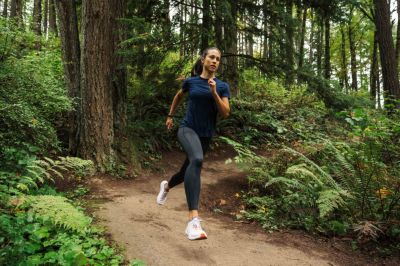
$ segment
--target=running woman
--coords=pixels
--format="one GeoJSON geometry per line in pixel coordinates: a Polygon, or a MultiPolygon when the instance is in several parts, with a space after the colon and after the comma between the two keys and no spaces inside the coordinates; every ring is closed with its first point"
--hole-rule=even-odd
{"type": "Polygon", "coordinates": [[[219,66],[221,58],[221,53],[219,49],[215,47],[211,47],[204,50],[192,70],[192,77],[185,79],[181,88],[176,94],[171,105],[170,110],[166,122],[166,126],[169,131],[174,126],[173,115],[177,107],[182,100],[185,93],[189,93],[188,102],[188,106],[185,116],[181,122],[177,133],[178,139],[184,150],[187,156],[179,172],[172,176],[169,181],[163,180],[160,185],[160,189],[157,199],[157,203],[163,205],[166,201],[168,192],[172,188],[183,182],[189,211],[189,220],[185,232],[189,240],[206,239],[208,234],[201,227],[198,208],[201,185],[200,175],[204,156],[209,147],[212,137],[215,133],[217,114],[224,118],[228,117],[230,112],[230,107],[229,103],[230,95],[229,85],[214,76],[219,66]]]}

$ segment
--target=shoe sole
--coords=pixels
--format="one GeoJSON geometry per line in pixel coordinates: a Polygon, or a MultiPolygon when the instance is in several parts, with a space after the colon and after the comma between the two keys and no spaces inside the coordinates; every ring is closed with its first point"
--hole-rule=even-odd
{"type": "Polygon", "coordinates": [[[207,239],[207,235],[203,234],[202,234],[198,237],[192,238],[188,237],[189,240],[202,240],[207,239]]]}

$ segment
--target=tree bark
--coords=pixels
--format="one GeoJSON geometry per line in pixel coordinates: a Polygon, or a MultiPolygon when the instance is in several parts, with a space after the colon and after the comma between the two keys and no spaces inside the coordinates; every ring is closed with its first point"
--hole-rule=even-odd
{"type": "Polygon", "coordinates": [[[4,0],[2,15],[3,17],[7,18],[8,14],[8,0],[4,0]]]}
{"type": "Polygon", "coordinates": [[[286,81],[288,84],[292,84],[294,81],[294,63],[295,65],[294,56],[294,29],[292,13],[293,13],[293,0],[288,0],[288,2],[286,8],[287,15],[289,19],[287,19],[286,24],[286,43],[285,47],[286,53],[287,72],[286,81]]]}
{"type": "Polygon", "coordinates": [[[263,58],[266,59],[268,54],[269,35],[268,32],[269,27],[268,26],[268,0],[264,0],[263,3],[263,39],[264,37],[263,46],[263,58]]]}
{"type": "Polygon", "coordinates": [[[163,3],[162,10],[162,14],[161,14],[163,22],[163,36],[165,41],[168,46],[170,45],[172,32],[171,31],[171,21],[169,16],[170,6],[170,1],[168,0],[164,0],[163,3]]]}
{"type": "Polygon", "coordinates": [[[328,14],[325,14],[325,59],[325,71],[324,75],[325,79],[330,79],[331,73],[330,51],[330,18],[328,14]]]}
{"type": "Polygon", "coordinates": [[[378,74],[379,70],[378,59],[378,45],[377,34],[375,30],[374,37],[373,45],[372,60],[370,78],[370,97],[373,102],[374,102],[374,106],[375,106],[377,94],[377,81],[379,78],[378,74]]]}
{"type": "Polygon", "coordinates": [[[351,86],[353,91],[358,91],[358,87],[357,68],[356,49],[354,38],[353,30],[351,22],[351,19],[349,24],[348,31],[349,41],[350,57],[351,73],[352,81],[351,86]]]}
{"type": "Polygon", "coordinates": [[[231,16],[225,18],[228,18],[224,26],[224,33],[226,33],[226,36],[224,36],[226,47],[226,53],[231,56],[227,56],[226,63],[227,67],[224,71],[225,77],[231,88],[232,95],[239,95],[238,84],[238,64],[236,55],[237,53],[237,2],[234,0],[229,0],[230,9],[229,11],[231,16]]]}
{"type": "Polygon", "coordinates": [[[317,66],[317,70],[318,76],[321,76],[322,72],[322,63],[323,45],[323,40],[324,26],[324,22],[322,16],[319,16],[319,27],[317,45],[317,66]]]}
{"type": "Polygon", "coordinates": [[[209,37],[211,30],[211,24],[210,5],[210,0],[203,0],[203,17],[201,33],[201,52],[209,46],[209,37]]]}
{"type": "Polygon", "coordinates": [[[16,16],[16,11],[17,1],[19,0],[11,0],[10,9],[10,16],[11,18],[15,18],[16,16]]]}
{"type": "MultiPolygon", "coordinates": [[[[386,100],[389,104],[395,104],[393,100],[400,99],[400,86],[398,77],[396,60],[395,55],[395,51],[393,42],[393,38],[391,32],[390,15],[389,6],[386,0],[374,0],[375,14],[375,23],[377,31],[382,70],[384,91],[385,91],[387,95],[386,100]]],[[[399,107],[397,103],[397,107],[399,107]]]]}
{"type": "Polygon", "coordinates": [[[40,36],[42,33],[41,29],[42,17],[42,1],[40,0],[34,0],[33,12],[33,16],[32,29],[36,34],[40,36]]]}
{"type": "Polygon", "coordinates": [[[15,19],[16,23],[21,26],[23,22],[23,13],[22,15],[23,7],[23,1],[21,0],[12,0],[11,2],[10,13],[10,17],[15,19]]]}
{"type": "Polygon", "coordinates": [[[48,6],[48,0],[44,0],[44,4],[43,17],[43,35],[47,36],[48,24],[48,15],[49,11],[48,6]]]}
{"type": "Polygon", "coordinates": [[[65,79],[70,97],[75,100],[75,110],[69,113],[68,123],[69,133],[69,154],[76,157],[79,143],[79,131],[81,112],[81,94],[80,83],[81,79],[80,72],[80,46],[79,39],[78,24],[75,1],[65,0],[57,0],[56,2],[57,12],[59,19],[60,36],[64,67],[65,79]]]}
{"type": "Polygon", "coordinates": [[[49,0],[49,32],[53,33],[56,36],[58,36],[57,24],[56,20],[56,16],[55,1],[58,1],[56,0],[49,0]]]}
{"type": "Polygon", "coordinates": [[[396,51],[395,49],[396,57],[396,64],[397,68],[399,68],[399,64],[400,50],[400,16],[400,0],[397,0],[397,28],[396,45],[396,51]]]}
{"type": "Polygon", "coordinates": [[[120,39],[119,23],[115,20],[123,15],[119,12],[125,11],[125,1],[121,0],[84,0],[82,5],[83,19],[83,46],[81,64],[82,113],[80,143],[78,149],[78,153],[84,158],[93,160],[102,172],[106,171],[107,166],[118,161],[119,148],[114,146],[119,143],[115,138],[118,136],[117,130],[124,130],[125,119],[123,101],[126,96],[126,90],[123,71],[125,69],[119,65],[121,59],[116,52],[117,48],[116,45],[120,39]]]}
{"type": "Polygon", "coordinates": [[[311,8],[311,22],[310,35],[309,44],[310,42],[309,55],[309,61],[311,65],[314,59],[314,29],[315,21],[314,16],[314,12],[311,8]]]}
{"type": "Polygon", "coordinates": [[[348,92],[349,85],[348,80],[348,76],[347,59],[346,44],[346,40],[345,36],[344,26],[341,25],[340,29],[341,35],[341,57],[342,69],[340,75],[340,83],[341,87],[344,87],[346,95],[348,92]]]}
{"type": "Polygon", "coordinates": [[[300,70],[303,66],[304,58],[304,47],[306,28],[307,14],[308,6],[305,6],[303,10],[302,21],[300,37],[299,50],[299,54],[298,67],[300,70]]]}
{"type": "Polygon", "coordinates": [[[215,1],[215,11],[216,15],[215,16],[215,22],[214,26],[215,30],[215,38],[216,46],[224,52],[223,35],[223,19],[222,21],[223,15],[224,6],[222,3],[226,0],[217,0],[219,1],[215,1]]]}

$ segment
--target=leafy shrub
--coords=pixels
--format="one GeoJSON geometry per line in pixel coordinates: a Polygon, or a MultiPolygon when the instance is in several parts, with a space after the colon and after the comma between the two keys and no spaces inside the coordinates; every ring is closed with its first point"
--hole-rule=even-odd
{"type": "Polygon", "coordinates": [[[20,59],[10,58],[4,62],[0,62],[0,82],[1,86],[0,95],[0,158],[4,159],[3,153],[5,148],[17,148],[26,152],[30,152],[31,147],[36,147],[38,152],[43,152],[49,149],[58,147],[58,141],[54,124],[58,115],[71,109],[71,101],[68,97],[63,85],[62,75],[63,75],[59,50],[32,54],[20,59]]]}

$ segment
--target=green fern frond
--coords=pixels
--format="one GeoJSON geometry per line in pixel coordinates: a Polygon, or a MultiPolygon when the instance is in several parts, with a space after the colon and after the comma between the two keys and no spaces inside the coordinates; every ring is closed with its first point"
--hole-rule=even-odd
{"type": "Polygon", "coordinates": [[[273,177],[275,178],[271,178],[271,180],[265,184],[265,187],[267,187],[277,183],[280,183],[286,186],[291,188],[295,187],[296,188],[300,188],[304,186],[304,185],[299,182],[298,180],[294,179],[292,179],[284,177],[273,177]]]}
{"type": "Polygon", "coordinates": [[[317,201],[317,203],[321,218],[325,217],[335,210],[346,205],[345,197],[350,197],[350,195],[347,191],[343,190],[328,189],[323,191],[319,192],[319,197],[317,201]]]}
{"type": "Polygon", "coordinates": [[[56,165],[56,162],[50,158],[46,157],[42,158],[45,160],[52,166],[56,165]]]}
{"type": "Polygon", "coordinates": [[[66,198],[60,196],[40,195],[38,196],[29,196],[27,199],[30,204],[32,211],[36,214],[38,218],[48,221],[55,225],[62,227],[66,229],[80,232],[84,232],[87,227],[90,223],[90,218],[86,217],[83,213],[79,211],[72,205],[68,202],[66,198]]]}
{"type": "Polygon", "coordinates": [[[320,174],[320,175],[324,180],[323,179],[324,184],[328,185],[335,188],[340,189],[340,187],[338,183],[334,180],[330,174],[325,171],[318,165],[314,162],[301,153],[289,147],[285,146],[284,145],[284,150],[295,155],[299,157],[311,166],[315,168],[320,174]]]}
{"type": "Polygon", "coordinates": [[[324,184],[319,177],[314,174],[313,172],[308,169],[306,164],[302,163],[303,164],[294,165],[290,167],[286,170],[286,174],[293,175],[303,179],[307,179],[309,178],[315,181],[321,186],[325,185],[324,184]]]}

